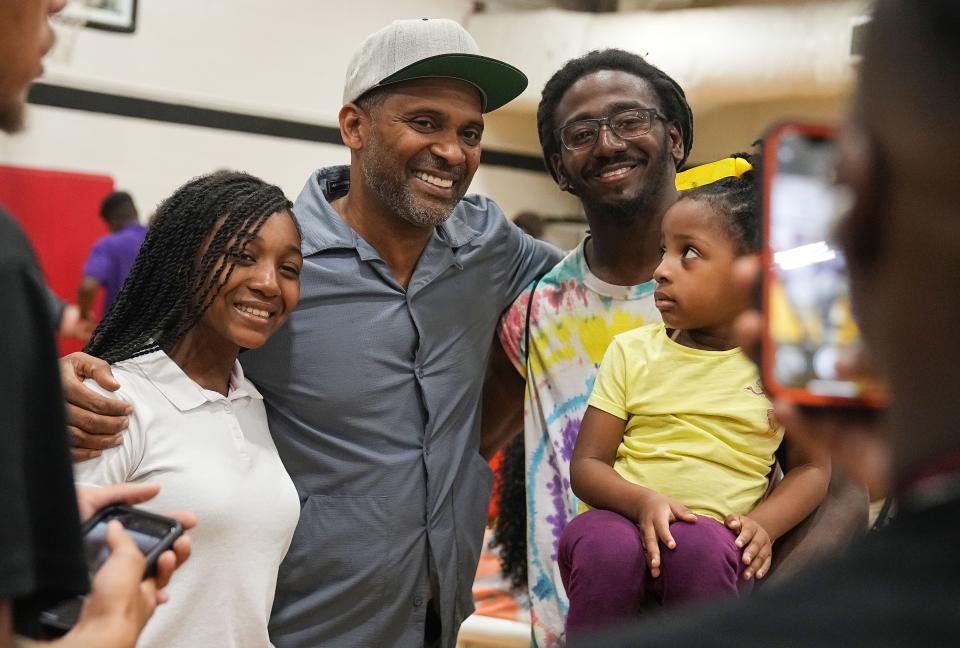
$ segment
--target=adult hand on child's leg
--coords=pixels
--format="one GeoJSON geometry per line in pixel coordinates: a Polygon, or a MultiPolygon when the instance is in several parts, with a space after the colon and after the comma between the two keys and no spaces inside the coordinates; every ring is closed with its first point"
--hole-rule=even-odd
{"type": "Polygon", "coordinates": [[[736,546],[742,550],[742,560],[746,568],[743,572],[743,580],[750,580],[755,574],[757,579],[761,579],[769,572],[772,562],[772,541],[767,531],[755,520],[746,515],[729,514],[725,519],[725,525],[738,535],[735,541],[736,546]]]}

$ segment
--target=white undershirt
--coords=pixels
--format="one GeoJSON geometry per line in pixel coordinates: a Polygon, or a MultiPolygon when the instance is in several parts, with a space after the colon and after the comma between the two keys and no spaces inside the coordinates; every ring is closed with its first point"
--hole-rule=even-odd
{"type": "Polygon", "coordinates": [[[198,386],[162,350],[115,364],[112,371],[122,388],[113,395],[86,381],[99,392],[129,401],[135,407],[122,446],[105,451],[100,457],[75,465],[75,480],[87,486],[127,482],[161,484],[160,495],[140,507],[156,512],[189,511],[196,514],[200,523],[191,533],[193,548],[190,560],[176,572],[168,588],[170,601],[157,609],[137,644],[139,648],[259,647],[270,646],[267,630],[279,565],[288,548],[300,514],[298,494],[282,464],[269,432],[262,396],[244,376],[238,362],[234,364],[228,397],[198,386]]]}

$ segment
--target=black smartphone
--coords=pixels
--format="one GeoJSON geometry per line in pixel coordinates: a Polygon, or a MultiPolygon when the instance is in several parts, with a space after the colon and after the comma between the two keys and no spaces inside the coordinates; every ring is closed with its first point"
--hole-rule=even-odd
{"type": "MultiPolygon", "coordinates": [[[[182,526],[177,520],[124,505],[110,505],[99,511],[83,524],[82,529],[87,567],[91,580],[110,555],[110,550],[106,540],[107,524],[113,520],[118,520],[146,558],[145,578],[154,575],[160,554],[172,547],[174,542],[183,532],[182,526]]],[[[41,626],[52,636],[58,636],[67,632],[75,625],[84,602],[85,596],[79,596],[65,601],[40,613],[41,626]]]]}
{"type": "Polygon", "coordinates": [[[764,140],[763,169],[764,207],[763,290],[764,327],[761,372],[766,387],[772,394],[802,405],[880,407],[888,401],[882,387],[873,377],[838,374],[838,365],[846,358],[852,358],[861,345],[860,332],[854,318],[845,257],[833,239],[838,223],[851,201],[849,190],[835,184],[836,150],[834,128],[822,124],[786,123],[774,127],[764,140]]]}

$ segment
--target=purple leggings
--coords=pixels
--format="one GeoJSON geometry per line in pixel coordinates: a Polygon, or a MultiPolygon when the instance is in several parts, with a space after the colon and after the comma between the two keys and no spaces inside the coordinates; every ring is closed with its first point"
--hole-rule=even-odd
{"type": "Polygon", "coordinates": [[[558,553],[559,568],[569,601],[567,628],[568,636],[587,628],[635,618],[650,595],[665,607],[726,595],[746,595],[754,582],[740,579],[743,568],[740,549],[735,546],[735,534],[713,518],[699,516],[696,523],[674,522],[669,527],[677,545],[672,551],[660,542],[661,576],[655,579],[649,577],[640,531],[637,525],[621,515],[606,510],[590,510],[575,517],[565,528],[560,538],[558,553]]]}

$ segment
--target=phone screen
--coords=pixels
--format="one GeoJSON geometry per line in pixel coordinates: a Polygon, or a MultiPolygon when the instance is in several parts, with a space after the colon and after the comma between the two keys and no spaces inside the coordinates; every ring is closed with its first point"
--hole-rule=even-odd
{"type": "Polygon", "coordinates": [[[772,159],[768,154],[767,189],[769,263],[765,291],[769,349],[766,358],[771,361],[765,369],[765,378],[781,390],[813,396],[811,400],[799,397],[794,400],[812,402],[863,398],[867,383],[838,375],[838,362],[853,355],[860,345],[860,333],[853,315],[847,270],[843,253],[835,242],[834,233],[840,218],[850,205],[850,190],[834,184],[836,150],[833,138],[827,134],[816,134],[799,127],[782,129],[768,140],[768,146],[773,146],[772,159]]]}
{"type": "MultiPolygon", "coordinates": [[[[135,543],[147,559],[147,572],[151,571],[159,554],[171,545],[181,531],[180,525],[174,520],[129,507],[123,506],[111,506],[99,512],[85,526],[84,540],[85,558],[88,571],[92,579],[110,555],[110,549],[106,537],[108,523],[113,520],[120,521],[126,533],[135,543]]],[[[57,636],[67,631],[76,623],[84,602],[84,596],[78,596],[64,601],[40,613],[40,621],[51,636],[57,636]]]]}
{"type": "Polygon", "coordinates": [[[84,537],[84,543],[87,567],[91,577],[97,572],[110,555],[110,550],[106,540],[107,525],[110,520],[118,519],[125,524],[125,530],[145,556],[149,555],[164,539],[167,533],[167,529],[158,529],[159,535],[147,533],[136,529],[126,528],[126,521],[123,515],[118,515],[98,521],[87,533],[84,537]]]}

